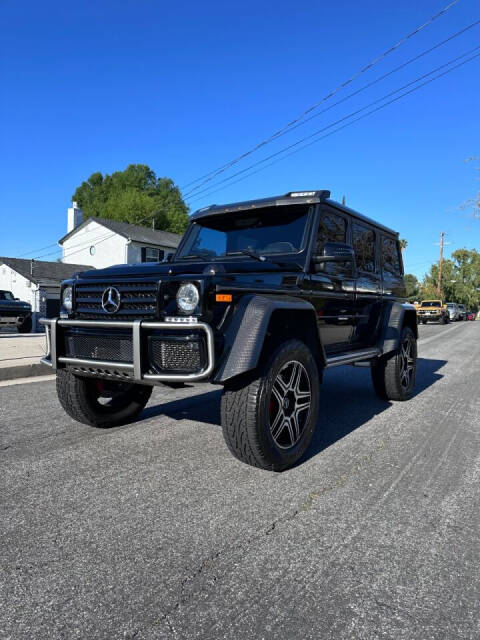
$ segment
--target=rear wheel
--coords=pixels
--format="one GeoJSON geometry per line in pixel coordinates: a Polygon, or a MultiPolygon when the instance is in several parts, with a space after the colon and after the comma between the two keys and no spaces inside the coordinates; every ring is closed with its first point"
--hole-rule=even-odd
{"type": "Polygon", "coordinates": [[[316,363],[308,347],[298,340],[289,340],[278,347],[267,361],[256,372],[246,376],[239,376],[225,385],[222,397],[221,411],[223,432],[226,443],[233,455],[245,463],[268,470],[281,471],[290,467],[301,458],[311,441],[318,417],[319,375],[316,363]]]}
{"type": "Polygon", "coordinates": [[[57,395],[62,406],[69,416],[81,423],[103,428],[116,426],[130,422],[141,412],[146,405],[152,393],[151,386],[76,376],[67,369],[57,370],[57,395]]]}
{"type": "Polygon", "coordinates": [[[404,401],[409,399],[413,396],[415,385],[417,365],[417,345],[415,336],[411,328],[407,326],[403,328],[400,341],[400,347],[395,353],[384,356],[372,364],[371,371],[374,388],[378,396],[383,399],[404,401]]]}

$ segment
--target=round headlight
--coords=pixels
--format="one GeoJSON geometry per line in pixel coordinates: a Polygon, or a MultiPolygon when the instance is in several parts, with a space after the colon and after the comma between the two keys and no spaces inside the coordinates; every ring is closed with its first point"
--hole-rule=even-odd
{"type": "Polygon", "coordinates": [[[178,290],[176,297],[177,304],[179,309],[184,313],[190,314],[195,310],[199,302],[199,293],[197,288],[194,284],[190,283],[185,283],[187,284],[182,284],[178,290]]]}
{"type": "Polygon", "coordinates": [[[72,310],[73,302],[73,295],[72,288],[71,286],[67,286],[63,291],[62,298],[62,304],[65,309],[69,312],[72,310]]]}

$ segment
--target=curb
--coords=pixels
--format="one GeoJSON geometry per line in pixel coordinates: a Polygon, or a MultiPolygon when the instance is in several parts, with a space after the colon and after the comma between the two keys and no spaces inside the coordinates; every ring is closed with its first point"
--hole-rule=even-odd
{"type": "Polygon", "coordinates": [[[52,368],[39,362],[34,364],[13,366],[0,368],[0,381],[12,380],[13,379],[47,375],[52,375],[52,368]]]}

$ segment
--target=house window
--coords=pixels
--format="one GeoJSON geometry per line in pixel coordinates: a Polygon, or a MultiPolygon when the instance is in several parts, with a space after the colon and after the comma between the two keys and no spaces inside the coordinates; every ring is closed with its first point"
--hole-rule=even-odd
{"type": "Polygon", "coordinates": [[[145,263],[150,262],[159,262],[163,260],[164,256],[164,251],[156,248],[146,247],[142,247],[141,251],[142,257],[141,262],[145,263]]]}

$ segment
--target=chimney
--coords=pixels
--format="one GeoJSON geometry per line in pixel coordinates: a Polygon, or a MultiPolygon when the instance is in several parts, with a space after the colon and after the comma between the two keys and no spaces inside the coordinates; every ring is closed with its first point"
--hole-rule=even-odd
{"type": "Polygon", "coordinates": [[[68,208],[67,219],[67,233],[70,233],[72,231],[82,223],[83,212],[78,206],[77,202],[73,200],[72,207],[68,208]]]}

